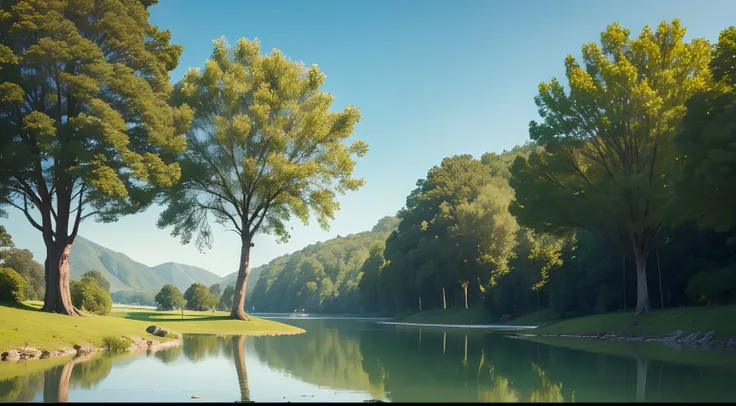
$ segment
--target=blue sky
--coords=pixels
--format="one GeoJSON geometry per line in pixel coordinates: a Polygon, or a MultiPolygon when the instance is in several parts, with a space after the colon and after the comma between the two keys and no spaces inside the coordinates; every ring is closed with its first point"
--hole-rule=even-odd
{"type": "MultiPolygon", "coordinates": [[[[185,46],[178,68],[172,74],[172,81],[177,81],[189,67],[201,67],[212,51],[212,40],[224,35],[232,44],[242,37],[260,39],[264,53],[278,47],[290,59],[318,64],[327,77],[323,89],[335,95],[334,110],[352,104],[360,108],[362,117],[353,138],[367,140],[372,150],[357,162],[356,175],[365,177],[367,186],[340,199],[341,208],[329,231],[322,231],[314,220],[307,227],[295,223],[290,243],[278,244],[271,236],[257,236],[251,262],[256,266],[320,240],[371,229],[380,217],[397,213],[417,180],[444,157],[468,153],[477,157],[488,151],[500,152],[528,140],[528,123],[538,117],[533,100],[540,81],[564,77],[564,58],[569,53],[579,57],[582,43],[597,42],[606,25],[618,21],[637,35],[646,24],[655,27],[663,20],[679,18],[688,29],[686,39],[705,37],[715,44],[720,31],[735,23],[736,1],[632,0],[605,1],[480,0],[436,1],[240,1],[163,0],[151,8],[151,23],[172,31],[173,42],[185,46]]],[[[200,266],[222,276],[236,271],[240,246],[236,235],[217,226],[213,249],[200,254],[193,245],[185,246],[155,225],[160,208],[154,207],[142,214],[126,217],[113,224],[101,224],[89,219],[81,225],[80,235],[151,266],[170,261],[200,266]]],[[[41,263],[44,252],[40,234],[28,224],[23,215],[11,209],[9,218],[1,219],[19,247],[30,248],[41,263]]]]}

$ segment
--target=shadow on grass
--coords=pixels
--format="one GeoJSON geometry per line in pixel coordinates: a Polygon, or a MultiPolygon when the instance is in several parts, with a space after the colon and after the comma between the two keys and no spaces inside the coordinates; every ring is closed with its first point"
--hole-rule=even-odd
{"type": "Polygon", "coordinates": [[[210,316],[188,315],[185,314],[183,319],[179,318],[175,318],[176,316],[170,313],[148,312],[127,313],[123,318],[132,320],[145,321],[174,322],[201,321],[215,321],[230,320],[229,316],[224,315],[222,316],[210,316]]]}
{"type": "Polygon", "coordinates": [[[42,305],[38,306],[25,303],[2,302],[1,304],[0,302],[0,307],[5,307],[31,311],[41,311],[42,305]]]}

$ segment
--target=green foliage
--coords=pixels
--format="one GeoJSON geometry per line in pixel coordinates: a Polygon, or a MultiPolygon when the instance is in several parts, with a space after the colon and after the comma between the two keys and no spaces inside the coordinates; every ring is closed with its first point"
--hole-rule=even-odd
{"type": "Polygon", "coordinates": [[[20,303],[25,299],[26,285],[24,280],[17,272],[10,268],[4,267],[0,267],[0,302],[11,303],[20,303]]]}
{"type": "Polygon", "coordinates": [[[105,315],[111,311],[112,303],[111,294],[99,286],[96,279],[91,276],[84,276],[78,280],[72,280],[70,283],[70,291],[72,303],[76,308],[84,310],[94,314],[105,315]]]}
{"type": "Polygon", "coordinates": [[[14,248],[14,244],[10,235],[7,231],[4,226],[0,225],[0,261],[4,260],[8,253],[8,249],[14,248]]]}
{"type": "Polygon", "coordinates": [[[102,343],[104,348],[111,352],[124,352],[133,344],[133,340],[127,337],[123,336],[107,336],[102,338],[102,343]]]}
{"type": "Polygon", "coordinates": [[[197,245],[211,245],[211,232],[206,214],[231,226],[248,241],[259,231],[275,234],[281,241],[290,238],[285,224],[293,215],[306,224],[311,209],[316,215],[319,223],[324,229],[339,207],[335,199],[337,193],[358,189],[365,181],[351,177],[355,164],[351,155],[363,156],[368,148],[364,141],[356,141],[348,146],[341,142],[351,135],[360,117],[358,109],[350,106],[341,112],[328,112],[334,97],[318,90],[325,78],[316,65],[309,68],[286,59],[277,49],[271,54],[262,56],[258,41],[240,40],[233,47],[223,38],[214,41],[214,52],[203,70],[191,69],[176,87],[175,99],[191,105],[196,113],[188,139],[189,148],[182,166],[182,181],[163,201],[167,208],[160,217],[159,227],[173,226],[172,235],[180,235],[183,243],[188,243],[193,233],[197,233],[197,245]]]}
{"type": "Polygon", "coordinates": [[[182,309],[188,302],[179,290],[179,289],[171,284],[167,284],[162,287],[159,293],[157,293],[154,300],[159,308],[157,309],[166,311],[176,309],[182,309]]]}
{"type": "Polygon", "coordinates": [[[389,233],[397,229],[400,222],[400,218],[393,216],[386,216],[381,219],[378,222],[371,230],[371,232],[382,232],[389,233]]]}
{"type": "Polygon", "coordinates": [[[736,303],[736,264],[731,266],[709,271],[702,271],[695,274],[690,280],[687,287],[686,292],[691,302],[701,304],[713,304],[720,305],[730,303],[736,303]]]}
{"type": "Polygon", "coordinates": [[[110,283],[99,271],[93,270],[82,275],[82,278],[88,277],[94,279],[99,286],[106,291],[110,292],[110,283]]]}
{"type": "MultiPolygon", "coordinates": [[[[383,242],[389,233],[383,232],[363,232],[333,239],[320,243],[314,244],[292,254],[275,259],[265,266],[252,293],[247,300],[247,307],[255,306],[257,311],[287,312],[304,309],[310,312],[354,313],[361,310],[362,301],[359,286],[364,276],[362,269],[364,261],[369,257],[372,245],[383,242]]],[[[383,218],[378,224],[387,222],[383,218]]]]}
{"type": "MultiPolygon", "coordinates": [[[[42,233],[47,250],[57,256],[73,243],[83,219],[95,215],[100,221],[115,221],[119,216],[139,212],[151,204],[159,187],[169,187],[180,179],[181,169],[176,160],[186,149],[185,133],[192,119],[192,112],[186,105],[175,109],[167,104],[171,89],[168,72],[176,67],[183,47],[170,44],[170,33],[148,23],[149,14],[144,2],[117,0],[94,2],[22,0],[2,3],[0,93],[0,203],[12,206],[23,212],[33,227],[42,233]]],[[[59,277],[47,277],[50,301],[44,309],[75,313],[62,299],[66,283],[53,283],[59,277]]],[[[59,273],[58,269],[49,268],[49,272],[59,273]]]]}
{"type": "Polygon", "coordinates": [[[221,287],[219,284],[215,284],[211,286],[210,285],[209,290],[217,299],[219,301],[222,291],[221,287]]]}
{"type": "Polygon", "coordinates": [[[24,279],[26,288],[24,296],[26,299],[39,300],[43,298],[45,288],[44,271],[44,267],[33,259],[32,253],[29,250],[12,248],[4,251],[4,260],[0,261],[0,265],[13,269],[24,279]]]}
{"type": "Polygon", "coordinates": [[[224,290],[220,298],[217,306],[218,310],[225,311],[231,309],[232,307],[234,295],[235,290],[233,285],[228,285],[224,290]]]}
{"type": "MultiPolygon", "coordinates": [[[[530,122],[530,138],[546,149],[531,154],[528,159],[517,157],[512,169],[512,184],[517,194],[513,211],[521,224],[542,231],[556,231],[569,227],[585,229],[599,234],[619,248],[632,253],[639,270],[640,286],[646,287],[644,267],[654,241],[663,227],[677,218],[671,184],[677,177],[675,139],[685,112],[685,101],[707,85],[710,76],[708,65],[710,46],[703,38],[683,43],[685,31],[675,19],[670,25],[663,21],[654,33],[646,26],[637,39],[629,39],[629,32],[617,23],[609,26],[601,35],[602,48],[593,43],[582,46],[583,67],[569,54],[564,63],[570,90],[567,94],[557,79],[539,85],[539,94],[535,99],[543,122],[530,122]],[[648,63],[658,59],[661,63],[648,63]]],[[[645,288],[638,297],[637,312],[650,308],[645,288]]]]}
{"type": "Polygon", "coordinates": [[[736,125],[736,27],[731,27],[721,32],[710,67],[717,82],[704,91],[693,96],[686,104],[687,108],[683,129],[678,138],[678,146],[681,153],[680,159],[682,163],[683,175],[677,186],[678,196],[684,204],[682,212],[686,218],[696,218],[701,226],[715,229],[719,231],[727,231],[736,225],[736,198],[733,191],[736,186],[736,147],[733,142],[734,129],[736,125]]]}
{"type": "Polygon", "coordinates": [[[185,291],[184,295],[185,305],[187,309],[192,310],[204,311],[205,310],[214,310],[218,303],[216,296],[212,294],[206,286],[200,283],[194,283],[185,291]]]}

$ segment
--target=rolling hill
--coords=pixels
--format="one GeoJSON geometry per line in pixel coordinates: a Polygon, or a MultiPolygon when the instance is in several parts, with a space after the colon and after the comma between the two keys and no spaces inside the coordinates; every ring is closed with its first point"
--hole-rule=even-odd
{"type": "Polygon", "coordinates": [[[72,280],[91,270],[96,270],[100,272],[111,282],[111,292],[122,291],[157,291],[166,284],[171,283],[182,291],[195,282],[200,282],[208,286],[220,282],[222,278],[204,269],[188,265],[170,262],[151,267],[135,261],[126,255],[102,246],[78,235],[71,250],[71,272],[72,280]]]}

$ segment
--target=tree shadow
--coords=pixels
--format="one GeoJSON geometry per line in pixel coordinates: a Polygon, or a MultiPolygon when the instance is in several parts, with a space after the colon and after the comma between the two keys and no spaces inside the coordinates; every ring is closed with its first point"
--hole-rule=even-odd
{"type": "Polygon", "coordinates": [[[163,316],[170,316],[173,314],[157,312],[137,312],[133,313],[127,313],[123,318],[132,320],[156,322],[164,322],[168,323],[194,321],[215,321],[230,320],[229,316],[225,315],[202,316],[198,315],[195,316],[191,315],[184,315],[184,319],[178,318],[166,318],[163,316]]]}

